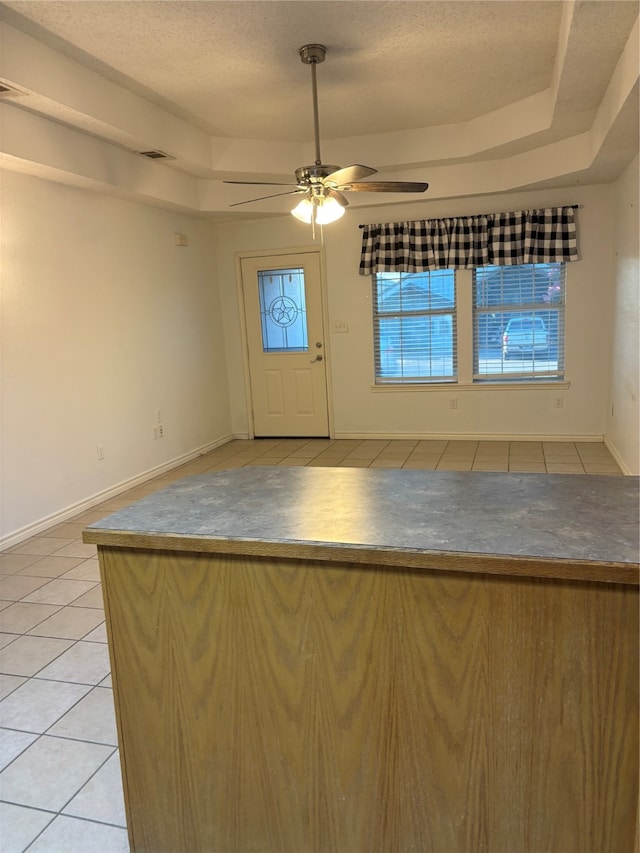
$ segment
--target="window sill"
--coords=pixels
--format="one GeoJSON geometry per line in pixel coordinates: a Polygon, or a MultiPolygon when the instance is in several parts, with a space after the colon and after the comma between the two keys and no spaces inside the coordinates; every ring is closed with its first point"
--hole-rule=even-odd
{"type": "Polygon", "coordinates": [[[386,384],[369,386],[373,392],[414,392],[418,391],[443,392],[451,393],[452,390],[461,391],[483,391],[487,390],[496,391],[538,391],[551,390],[556,391],[560,389],[565,390],[570,388],[571,383],[567,380],[551,381],[534,381],[509,382],[499,381],[487,381],[472,383],[428,383],[386,384]]]}

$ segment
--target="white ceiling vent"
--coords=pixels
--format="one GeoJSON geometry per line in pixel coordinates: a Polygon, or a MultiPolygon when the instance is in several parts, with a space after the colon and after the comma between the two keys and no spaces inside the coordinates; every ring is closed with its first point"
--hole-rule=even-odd
{"type": "Polygon", "coordinates": [[[148,158],[146,159],[157,160],[175,160],[175,157],[160,150],[149,150],[145,151],[136,152],[141,156],[148,158]]]}

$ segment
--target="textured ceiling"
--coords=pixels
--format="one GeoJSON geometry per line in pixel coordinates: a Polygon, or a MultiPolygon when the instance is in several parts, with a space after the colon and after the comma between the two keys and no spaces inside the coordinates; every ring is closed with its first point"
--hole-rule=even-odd
{"type": "MultiPolygon", "coordinates": [[[[296,141],[312,139],[309,69],[299,61],[298,47],[315,41],[328,46],[327,60],[318,70],[323,138],[345,137],[462,122],[520,100],[551,85],[562,5],[552,0],[515,2],[383,0],[341,0],[193,2],[98,0],[74,2],[19,0],[4,4],[33,23],[32,32],[103,73],[154,100],[217,136],[296,141]]],[[[599,101],[637,12],[635,3],[611,1],[605,26],[600,19],[581,45],[581,60],[576,72],[580,93],[576,109],[592,109],[599,101]],[[588,61],[595,49],[600,60],[597,66],[588,61]]]]}
{"type": "MultiPolygon", "coordinates": [[[[216,140],[229,140],[239,152],[246,139],[281,145],[312,144],[311,71],[298,57],[298,47],[310,42],[327,45],[327,60],[317,67],[321,137],[329,152],[324,162],[340,154],[340,164],[363,161],[395,172],[428,165],[492,162],[532,152],[597,128],[599,113],[639,12],[637,0],[409,0],[196,0],[90,0],[27,0],[0,2],[0,17],[9,25],[169,113],[216,140]],[[380,155],[385,138],[387,152],[398,142],[396,154],[380,155]],[[502,132],[491,134],[494,115],[502,132]]],[[[43,88],[18,105],[133,151],[141,140],[128,123],[107,119],[108,110],[77,109],[71,99],[53,98],[43,88]]],[[[618,105],[617,131],[604,140],[591,172],[580,179],[610,180],[637,150],[637,95],[618,105]]],[[[290,174],[301,162],[282,168],[280,157],[270,170],[268,159],[239,166],[240,154],[232,165],[199,165],[177,157],[171,168],[214,179],[262,174],[265,178],[290,174]]],[[[163,147],[150,138],[149,147],[163,147]]]]}

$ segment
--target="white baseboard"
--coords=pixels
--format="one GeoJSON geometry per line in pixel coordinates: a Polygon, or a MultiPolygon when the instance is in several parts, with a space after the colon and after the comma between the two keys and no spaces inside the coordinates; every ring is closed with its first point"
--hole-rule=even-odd
{"type": "Polygon", "coordinates": [[[625,463],[615,445],[605,436],[604,439],[604,443],[605,445],[623,473],[628,476],[632,476],[632,473],[625,463]]]}
{"type": "Polygon", "coordinates": [[[119,483],[63,509],[0,538],[0,551],[12,547],[33,536],[90,509],[99,504],[148,481],[157,477],[234,440],[237,436],[232,434],[207,444],[119,483]]]}
{"type": "Polygon", "coordinates": [[[566,442],[602,442],[604,438],[602,434],[595,435],[591,434],[560,435],[552,434],[511,434],[489,433],[485,434],[473,433],[466,433],[454,434],[450,432],[444,433],[404,433],[350,432],[342,431],[335,433],[334,438],[339,439],[374,440],[433,440],[500,441],[543,441],[566,442]]]}
{"type": "MultiPolygon", "coordinates": [[[[33,536],[90,509],[99,504],[180,466],[234,440],[247,440],[248,435],[243,433],[233,433],[139,474],[129,479],[85,499],[0,538],[0,551],[12,547],[33,536]]],[[[455,434],[447,433],[401,433],[355,432],[342,431],[334,433],[333,439],[369,440],[453,440],[492,441],[522,441],[603,442],[624,474],[631,474],[615,446],[602,435],[582,434],[571,435],[509,434],[492,433],[488,434],[466,433],[455,434]]]]}

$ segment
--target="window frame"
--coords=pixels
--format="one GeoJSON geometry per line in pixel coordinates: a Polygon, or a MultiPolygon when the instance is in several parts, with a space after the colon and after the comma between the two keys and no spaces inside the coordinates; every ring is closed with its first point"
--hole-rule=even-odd
{"type": "Polygon", "coordinates": [[[477,267],[472,270],[471,280],[472,294],[473,346],[473,383],[479,385],[507,382],[528,383],[563,381],[565,376],[565,349],[566,333],[565,318],[566,296],[566,262],[550,262],[544,263],[503,266],[477,267]],[[504,294],[505,287],[514,287],[516,283],[507,281],[508,273],[518,269],[531,269],[531,296],[535,297],[536,281],[536,269],[547,268],[542,271],[550,275],[556,267],[560,299],[552,301],[550,290],[552,285],[548,285],[549,301],[504,301],[478,306],[478,271],[495,271],[485,275],[499,275],[499,287],[504,294]],[[547,314],[545,326],[545,344],[538,358],[535,348],[535,332],[532,338],[531,357],[521,356],[521,369],[504,369],[510,366],[510,360],[504,346],[504,336],[510,323],[519,319],[530,319],[535,324],[538,319],[544,323],[543,314],[547,314]],[[500,332],[498,344],[501,350],[500,362],[502,370],[494,372],[480,371],[480,349],[479,316],[499,315],[500,332]],[[556,339],[555,369],[549,366],[552,360],[549,356],[554,332],[556,339]],[[556,322],[551,322],[553,314],[556,322]]]}
{"type": "MultiPolygon", "coordinates": [[[[403,273],[389,272],[372,275],[372,310],[373,332],[374,376],[375,387],[401,387],[450,385],[457,382],[457,342],[458,338],[457,319],[457,279],[455,270],[438,270],[416,273],[403,273]],[[390,375],[383,372],[381,343],[383,336],[381,329],[383,322],[396,319],[402,323],[403,320],[435,319],[451,317],[451,375],[421,376],[390,375]],[[401,310],[380,310],[380,298],[378,284],[378,275],[397,279],[401,286],[402,279],[417,278],[430,281],[432,273],[442,276],[443,272],[452,278],[453,292],[453,304],[449,306],[401,310]]],[[[428,360],[439,357],[430,352],[428,360]]],[[[433,298],[430,292],[429,301],[433,298]]],[[[441,355],[443,359],[449,357],[441,355]]]]}
{"type": "MultiPolygon", "coordinates": [[[[474,281],[476,268],[448,270],[454,275],[454,305],[452,309],[442,312],[452,314],[454,357],[454,375],[449,378],[423,378],[380,376],[379,334],[377,323],[379,316],[377,312],[376,274],[371,274],[373,368],[372,391],[417,390],[447,391],[454,387],[460,390],[485,389],[500,390],[526,390],[569,387],[570,383],[566,377],[567,262],[557,262],[557,266],[562,267],[562,291],[561,318],[558,325],[563,353],[562,366],[552,372],[540,372],[532,374],[511,371],[501,374],[478,376],[475,326],[476,306],[474,281]]],[[[548,310],[540,303],[533,303],[530,310],[548,310]]],[[[416,273],[392,273],[398,277],[421,275],[416,273]]],[[[502,347],[502,328],[500,334],[500,346],[502,347]]],[[[530,306],[523,306],[523,313],[530,306]]]]}

